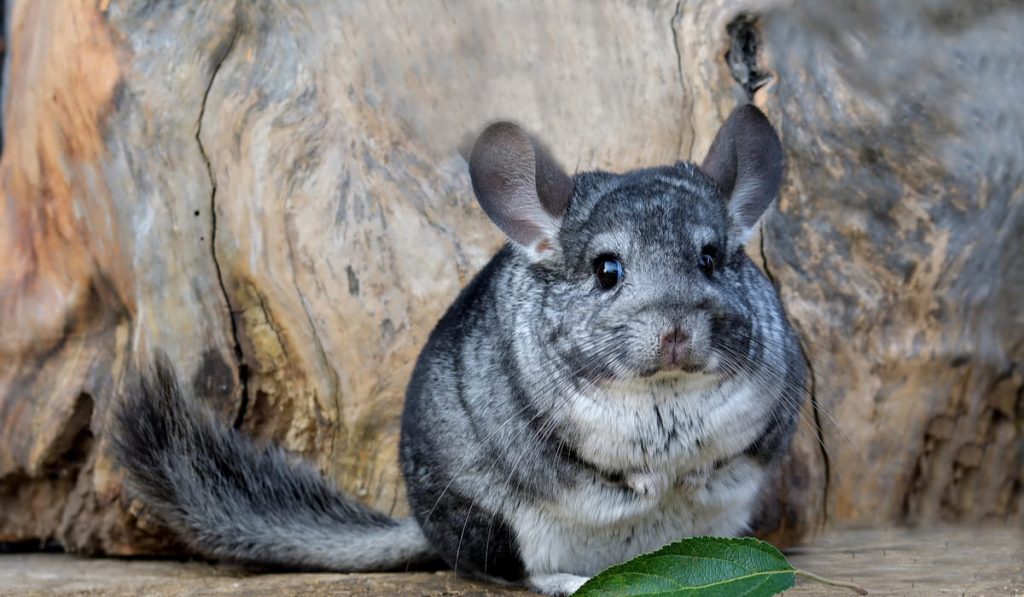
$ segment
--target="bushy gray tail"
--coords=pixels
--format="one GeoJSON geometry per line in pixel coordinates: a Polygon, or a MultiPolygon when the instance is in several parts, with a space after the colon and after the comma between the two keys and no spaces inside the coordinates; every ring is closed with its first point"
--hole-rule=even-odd
{"type": "Polygon", "coordinates": [[[116,459],[127,471],[126,481],[129,492],[143,501],[190,546],[206,556],[257,564],[342,571],[364,571],[392,569],[433,558],[433,552],[414,519],[395,520],[362,505],[333,488],[312,466],[295,458],[275,446],[263,446],[218,421],[204,406],[185,396],[166,357],[160,355],[150,374],[136,376],[114,413],[113,449],[116,459]]]}

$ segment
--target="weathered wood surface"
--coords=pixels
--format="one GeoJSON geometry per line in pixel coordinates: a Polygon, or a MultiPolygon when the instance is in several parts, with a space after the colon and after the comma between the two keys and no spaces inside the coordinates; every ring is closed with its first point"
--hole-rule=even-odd
{"type": "Polygon", "coordinates": [[[818,9],[781,2],[478,3],[474,2],[135,3],[69,0],[58,11],[24,0],[11,7],[0,185],[0,541],[56,539],[74,551],[128,554],[174,551],[168,537],[120,499],[120,479],[106,453],[105,420],[128,366],[161,347],[227,420],[311,458],[343,487],[389,513],[406,511],[396,462],[398,422],[405,380],[434,320],[502,240],[472,199],[464,156],[467,139],[490,119],[511,116],[539,133],[570,169],[624,169],[701,156],[728,110],[751,96],[781,129],[790,164],[785,190],[752,254],[771,274],[804,337],[814,376],[815,409],[809,404],[767,525],[783,543],[808,534],[823,520],[864,523],[1019,517],[1023,502],[1024,326],[1018,298],[1024,290],[1022,168],[1020,5],[996,2],[893,8],[882,2],[818,9]]]}
{"type": "MultiPolygon", "coordinates": [[[[531,595],[528,591],[497,587],[458,579],[450,571],[376,574],[251,574],[239,569],[196,562],[95,559],[85,559],[59,554],[0,555],[0,595],[34,596],[39,595],[148,595],[162,597],[197,595],[279,596],[284,595],[409,595],[439,596],[531,595]]],[[[1024,595],[1024,534],[1015,529],[983,527],[977,528],[956,527],[916,531],[889,529],[829,532],[810,545],[801,547],[789,555],[792,565],[827,577],[854,582],[866,588],[870,595],[987,597],[1024,595]]],[[[784,594],[793,597],[849,597],[853,592],[798,579],[796,587],[784,594]]]]}
{"type": "Polygon", "coordinates": [[[789,181],[775,217],[764,228],[766,265],[804,337],[812,365],[825,445],[830,453],[828,512],[830,519],[867,523],[891,520],[972,519],[1021,511],[1024,503],[1024,317],[1020,308],[1024,276],[1024,106],[994,89],[1024,89],[1024,47],[1015,39],[1024,28],[1024,4],[1007,2],[941,3],[814,3],[803,11],[765,20],[764,42],[776,84],[765,100],[778,113],[789,161],[789,181]]]}

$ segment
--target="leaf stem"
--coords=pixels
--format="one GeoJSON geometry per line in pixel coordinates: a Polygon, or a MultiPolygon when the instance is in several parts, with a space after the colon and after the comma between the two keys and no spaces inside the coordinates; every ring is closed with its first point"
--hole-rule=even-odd
{"type": "Polygon", "coordinates": [[[867,595],[868,591],[859,585],[854,583],[834,580],[822,577],[807,571],[800,569],[794,569],[795,574],[802,576],[823,584],[850,589],[860,595],[867,595]]]}

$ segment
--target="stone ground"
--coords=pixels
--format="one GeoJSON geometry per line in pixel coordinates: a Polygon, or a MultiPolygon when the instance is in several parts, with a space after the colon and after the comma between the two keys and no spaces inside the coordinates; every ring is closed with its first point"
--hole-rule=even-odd
{"type": "MultiPolygon", "coordinates": [[[[109,596],[148,595],[156,596],[221,595],[282,597],[288,595],[413,595],[450,596],[524,595],[528,592],[499,588],[457,579],[449,572],[432,572],[369,574],[326,574],[296,573],[252,574],[234,567],[197,562],[109,559],[90,559],[51,553],[0,555],[0,595],[102,595],[109,596]]],[[[1024,596],[1024,529],[986,526],[973,527],[963,526],[928,530],[887,529],[832,531],[809,545],[788,552],[794,566],[836,579],[856,581],[874,595],[1024,596]]],[[[798,579],[798,585],[787,596],[853,595],[849,592],[798,579]]]]}

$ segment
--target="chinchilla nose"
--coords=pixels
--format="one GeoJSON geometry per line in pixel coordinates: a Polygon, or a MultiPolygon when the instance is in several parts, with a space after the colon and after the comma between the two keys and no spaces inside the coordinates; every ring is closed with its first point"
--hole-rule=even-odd
{"type": "Polygon", "coordinates": [[[660,344],[661,352],[661,359],[663,366],[670,367],[679,364],[683,357],[685,351],[690,340],[690,335],[677,324],[662,335],[660,344]]]}

